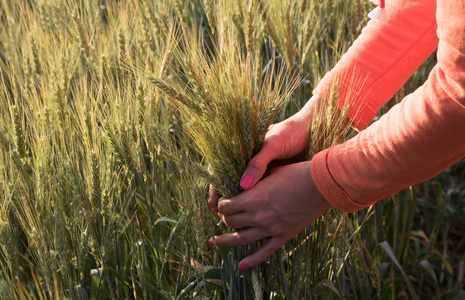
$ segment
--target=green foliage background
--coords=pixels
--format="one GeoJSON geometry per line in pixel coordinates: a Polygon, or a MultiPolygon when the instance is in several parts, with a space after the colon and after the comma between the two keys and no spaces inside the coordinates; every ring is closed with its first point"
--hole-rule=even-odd
{"type": "MultiPolygon", "coordinates": [[[[207,208],[207,182],[197,176],[195,165],[204,162],[185,137],[186,125],[171,104],[169,97],[154,85],[150,78],[172,80],[179,65],[173,54],[173,29],[181,24],[199,33],[209,46],[218,45],[223,27],[235,28],[232,37],[244,54],[253,53],[265,66],[274,61],[292,74],[301,74],[303,80],[278,114],[277,120],[293,115],[307,100],[314,86],[358,35],[366,22],[366,15],[373,7],[368,1],[356,0],[289,1],[268,0],[204,1],[199,0],[83,1],[60,0],[16,1],[0,0],[0,299],[246,299],[300,299],[309,298],[380,299],[457,298],[464,297],[465,166],[463,161],[428,182],[412,187],[357,214],[343,214],[331,211],[260,267],[241,273],[237,269],[233,251],[253,251],[253,247],[233,250],[208,246],[208,238],[227,230],[207,208]]],[[[433,56],[415,74],[386,108],[420,85],[434,64],[433,56]]]]}

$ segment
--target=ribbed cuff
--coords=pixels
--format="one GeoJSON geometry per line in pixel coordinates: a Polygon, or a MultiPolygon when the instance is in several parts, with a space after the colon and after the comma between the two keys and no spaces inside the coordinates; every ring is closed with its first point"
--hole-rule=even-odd
{"type": "Polygon", "coordinates": [[[354,212],[370,206],[371,204],[359,203],[349,197],[345,191],[340,187],[331,174],[328,165],[328,156],[330,152],[337,145],[324,150],[316,154],[311,161],[310,167],[313,180],[316,186],[325,199],[335,208],[347,212],[354,212]]]}

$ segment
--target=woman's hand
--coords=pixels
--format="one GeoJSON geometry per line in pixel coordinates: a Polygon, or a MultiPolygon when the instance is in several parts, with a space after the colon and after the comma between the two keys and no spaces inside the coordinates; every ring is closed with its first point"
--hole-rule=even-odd
{"type": "MultiPolygon", "coordinates": [[[[268,166],[271,161],[287,159],[295,157],[303,153],[309,143],[308,127],[311,123],[313,114],[320,101],[323,99],[318,96],[313,96],[301,110],[291,117],[281,122],[271,126],[265,137],[264,143],[261,149],[250,161],[242,177],[240,184],[246,191],[258,183],[263,176],[268,166]]],[[[218,201],[220,197],[212,185],[210,188],[210,198],[208,204],[212,211],[218,212],[218,201]]]]}
{"type": "Polygon", "coordinates": [[[211,245],[226,246],[230,247],[246,245],[265,238],[269,238],[258,251],[239,262],[239,269],[243,270],[256,265],[263,261],[281,247],[284,243],[292,238],[322,215],[330,206],[320,193],[312,180],[310,169],[310,162],[306,161],[277,168],[271,170],[267,176],[256,184],[254,188],[246,191],[231,199],[219,198],[218,203],[219,214],[227,226],[233,228],[242,228],[242,230],[232,233],[216,236],[210,240],[211,245]]]}

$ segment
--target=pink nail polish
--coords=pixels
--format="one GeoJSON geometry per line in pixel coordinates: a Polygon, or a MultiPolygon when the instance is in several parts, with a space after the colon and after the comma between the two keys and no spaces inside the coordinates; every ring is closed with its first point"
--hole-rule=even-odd
{"type": "Polygon", "coordinates": [[[249,189],[252,186],[254,179],[251,175],[246,175],[241,181],[240,183],[241,187],[245,189],[249,189]]]}
{"type": "Polygon", "coordinates": [[[240,264],[238,267],[240,271],[241,270],[242,271],[247,269],[250,267],[244,264],[240,264]]]}
{"type": "Polygon", "coordinates": [[[214,246],[214,242],[212,237],[209,241],[210,245],[213,246],[214,246]]]}

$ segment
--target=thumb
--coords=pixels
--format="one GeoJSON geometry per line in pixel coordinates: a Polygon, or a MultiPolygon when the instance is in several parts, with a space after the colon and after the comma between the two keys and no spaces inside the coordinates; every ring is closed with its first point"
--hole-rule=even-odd
{"type": "Polygon", "coordinates": [[[269,163],[274,160],[278,158],[278,151],[275,150],[272,143],[266,141],[263,145],[261,150],[250,160],[246,169],[241,179],[240,184],[245,190],[249,189],[255,185],[263,176],[266,170],[269,163]]]}

